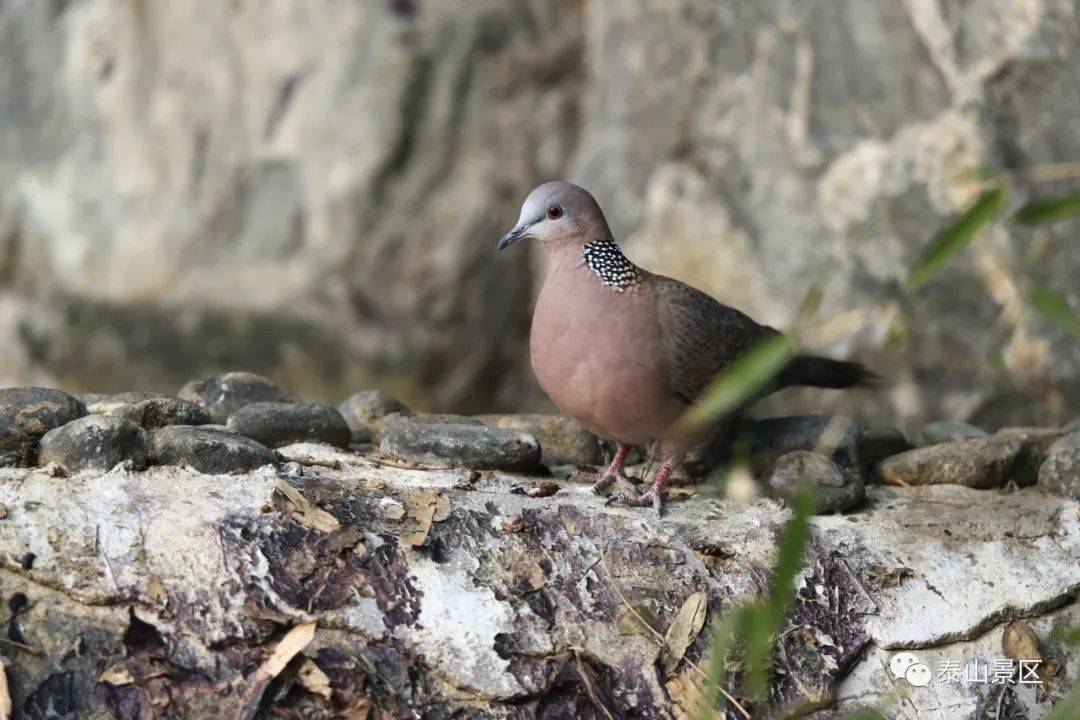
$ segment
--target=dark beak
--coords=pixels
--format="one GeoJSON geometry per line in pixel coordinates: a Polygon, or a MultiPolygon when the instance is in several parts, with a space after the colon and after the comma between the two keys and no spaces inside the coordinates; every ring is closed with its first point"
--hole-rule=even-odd
{"type": "Polygon", "coordinates": [[[501,250],[507,247],[521,239],[525,236],[526,226],[522,225],[519,225],[501,238],[496,249],[501,250]]]}

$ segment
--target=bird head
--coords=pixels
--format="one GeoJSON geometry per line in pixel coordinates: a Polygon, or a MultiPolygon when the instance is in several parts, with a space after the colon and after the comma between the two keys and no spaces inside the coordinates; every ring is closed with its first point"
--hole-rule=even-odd
{"type": "Polygon", "coordinates": [[[565,181],[551,181],[543,184],[534,189],[525,200],[518,221],[512,230],[502,237],[497,246],[500,250],[522,239],[534,239],[550,250],[566,244],[582,245],[599,237],[610,237],[610,232],[601,209],[589,192],[578,186],[565,181]]]}

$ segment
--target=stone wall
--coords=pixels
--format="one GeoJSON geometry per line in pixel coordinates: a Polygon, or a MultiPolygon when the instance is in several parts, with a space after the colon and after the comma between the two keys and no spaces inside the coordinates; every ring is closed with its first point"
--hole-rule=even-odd
{"type": "MultiPolygon", "coordinates": [[[[1029,285],[1056,287],[1075,304],[1080,260],[1071,223],[1038,234],[994,229],[916,298],[900,285],[921,246],[978,191],[969,170],[980,165],[1020,169],[1080,159],[1080,3],[1058,0],[714,3],[544,0],[330,2],[206,0],[198,3],[9,0],[0,4],[0,334],[0,384],[33,382],[118,391],[140,386],[174,393],[185,378],[236,367],[260,369],[310,396],[336,400],[357,386],[384,385],[422,407],[481,410],[539,402],[523,349],[540,258],[491,252],[527,190],[539,180],[566,176],[594,189],[631,256],[648,267],[689,281],[775,325],[788,326],[808,288],[821,284],[823,317],[851,316],[853,331],[819,349],[862,356],[895,382],[875,399],[858,398],[861,413],[908,423],[943,415],[986,423],[1061,420],[1078,406],[1080,349],[1026,306],[1029,285]]],[[[1009,203],[1066,188],[1068,181],[1034,184],[1019,174],[1009,203]]],[[[805,408],[844,409],[836,400],[788,400],[805,408]]]]}

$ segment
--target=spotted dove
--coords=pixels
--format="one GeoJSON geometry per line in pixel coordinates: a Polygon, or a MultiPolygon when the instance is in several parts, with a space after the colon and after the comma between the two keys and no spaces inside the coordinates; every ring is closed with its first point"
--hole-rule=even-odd
{"type": "MultiPolygon", "coordinates": [[[[530,342],[531,365],[541,387],[559,409],[596,435],[616,441],[618,449],[609,468],[593,476],[598,493],[620,478],[631,445],[646,446],[663,462],[647,492],[627,502],[660,508],[665,482],[682,461],[686,452],[706,436],[676,432],[672,425],[696,401],[713,379],[756,342],[777,332],[685,283],[643,270],[626,257],[615,242],[600,207],[586,190],[567,182],[549,182],[539,186],[525,199],[517,225],[498,242],[500,250],[522,239],[536,239],[547,252],[550,264],[533,315],[530,342]]],[[[800,385],[840,389],[869,382],[874,376],[860,364],[800,354],[781,372],[772,389],[800,385]]]]}

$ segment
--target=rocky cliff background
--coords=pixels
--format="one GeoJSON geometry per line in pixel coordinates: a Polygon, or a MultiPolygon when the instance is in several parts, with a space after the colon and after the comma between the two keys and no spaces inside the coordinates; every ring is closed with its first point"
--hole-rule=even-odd
{"type": "Polygon", "coordinates": [[[980,167],[1008,172],[1012,209],[1031,196],[1059,193],[1073,184],[1068,164],[1080,160],[1080,2],[1060,0],[759,1],[670,0],[250,1],[3,0],[0,9],[0,385],[38,383],[98,391],[175,390],[189,378],[238,367],[264,372],[308,397],[338,401],[356,387],[383,386],[422,409],[478,411],[543,405],[529,373],[526,348],[530,303],[543,261],[537,250],[494,255],[494,241],[513,221],[525,193],[540,180],[566,176],[594,190],[630,256],[649,268],[687,280],[779,327],[790,326],[806,294],[821,289],[820,317],[843,319],[843,331],[819,339],[821,351],[861,357],[893,382],[874,398],[775,401],[825,412],[855,402],[861,415],[909,425],[934,416],[991,424],[1061,421],[1080,405],[1080,347],[1028,306],[1028,289],[1051,286],[1080,308],[1080,253],[1076,221],[1033,232],[995,225],[921,293],[906,293],[902,283],[921,247],[977,194],[980,167]]]}

